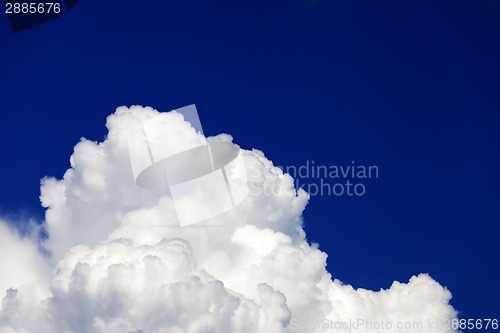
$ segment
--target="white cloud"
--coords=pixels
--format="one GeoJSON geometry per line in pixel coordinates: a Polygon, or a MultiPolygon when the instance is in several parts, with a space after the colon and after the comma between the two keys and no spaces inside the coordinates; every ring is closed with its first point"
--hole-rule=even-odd
{"type": "Polygon", "coordinates": [[[31,234],[22,236],[5,221],[0,219],[0,281],[0,290],[4,291],[10,288],[18,288],[22,286],[31,287],[39,287],[40,293],[44,287],[48,287],[50,269],[45,256],[39,252],[37,241],[33,239],[31,234]]]}
{"type": "Polygon", "coordinates": [[[5,220],[0,220],[0,288],[3,299],[0,306],[0,332],[24,332],[24,330],[9,330],[9,325],[19,326],[31,319],[41,301],[50,295],[49,287],[50,283],[51,271],[47,258],[39,250],[37,240],[33,238],[37,232],[37,228],[33,227],[32,234],[28,234],[21,236],[19,232],[11,227],[5,220]]]}
{"type": "Polygon", "coordinates": [[[56,313],[61,318],[58,329],[79,332],[126,332],[140,329],[145,332],[203,332],[207,331],[222,332],[254,332],[259,328],[279,332],[276,328],[282,327],[289,314],[283,295],[268,286],[260,286],[258,299],[250,300],[225,288],[222,282],[215,279],[204,271],[197,268],[189,243],[181,239],[163,240],[153,246],[147,245],[134,246],[130,240],[119,239],[108,243],[102,243],[93,248],[82,246],[74,247],[59,264],[52,288],[54,297],[49,300],[48,307],[50,313],[56,313]]]}
{"type": "MultiPolygon", "coordinates": [[[[0,268],[8,273],[8,278],[0,278],[0,288],[16,287],[5,294],[0,315],[0,332],[145,332],[314,332],[323,330],[317,324],[326,319],[339,322],[360,319],[386,322],[435,320],[439,322],[456,317],[454,309],[448,304],[452,294],[427,275],[413,276],[407,284],[395,282],[389,289],[376,292],[353,288],[333,279],[326,269],[326,254],[307,241],[301,217],[309,198],[304,191],[293,192],[293,179],[274,166],[259,150],[243,151],[252,195],[234,209],[203,224],[184,228],[178,226],[171,198],[165,191],[143,189],[135,185],[128,156],[127,137],[131,130],[160,113],[152,109],[136,106],[129,108],[121,107],[107,119],[108,137],[99,143],[83,139],[75,146],[70,168],[61,180],[44,178],[41,188],[41,203],[47,208],[45,225],[50,236],[43,244],[51,254],[52,275],[35,263],[41,256],[32,242],[17,235],[0,224],[0,268]],[[50,295],[42,300],[29,298],[29,285],[44,289],[44,279],[50,282],[50,295]],[[36,325],[32,319],[21,320],[27,313],[35,313],[37,320],[36,325]],[[13,252],[21,259],[16,260],[5,254],[13,252]]],[[[173,133],[170,143],[195,138],[195,134],[177,114],[162,114],[164,130],[173,133]]],[[[232,138],[225,133],[208,141],[231,142],[232,138]]],[[[444,332],[444,329],[431,330],[424,326],[422,332],[444,332]]]]}

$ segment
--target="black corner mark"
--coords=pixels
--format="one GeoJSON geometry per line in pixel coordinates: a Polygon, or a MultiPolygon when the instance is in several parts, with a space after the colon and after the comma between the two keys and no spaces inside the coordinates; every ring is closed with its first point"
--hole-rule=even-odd
{"type": "Polygon", "coordinates": [[[46,0],[42,1],[38,0],[4,0],[4,11],[8,17],[11,28],[13,32],[17,32],[32,28],[52,20],[59,17],[76,6],[79,0],[46,0]]]}
{"type": "Polygon", "coordinates": [[[66,11],[68,11],[75,7],[76,5],[79,1],[80,0],[65,0],[66,11]]]}

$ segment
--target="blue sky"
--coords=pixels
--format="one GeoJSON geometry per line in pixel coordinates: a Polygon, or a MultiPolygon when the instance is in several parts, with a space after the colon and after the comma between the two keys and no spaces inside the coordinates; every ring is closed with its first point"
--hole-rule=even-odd
{"type": "Polygon", "coordinates": [[[106,133],[105,118],[119,105],[148,105],[164,111],[193,103],[197,105],[206,135],[228,132],[243,149],[259,148],[277,165],[302,165],[308,160],[327,165],[366,164],[379,166],[380,178],[367,182],[367,194],[361,197],[312,197],[304,216],[308,238],[328,254],[329,271],[337,278],[356,287],[375,289],[388,287],[393,280],[407,280],[411,275],[426,272],[453,292],[452,305],[461,312],[460,318],[498,318],[500,289],[499,246],[499,171],[500,51],[500,4],[496,1],[334,1],[318,0],[188,1],[84,1],[59,19],[23,32],[11,33],[5,14],[0,20],[0,85],[2,180],[0,190],[0,211],[5,215],[44,218],[38,199],[40,178],[46,175],[61,176],[68,167],[72,148],[82,136],[101,141],[106,133]]]}

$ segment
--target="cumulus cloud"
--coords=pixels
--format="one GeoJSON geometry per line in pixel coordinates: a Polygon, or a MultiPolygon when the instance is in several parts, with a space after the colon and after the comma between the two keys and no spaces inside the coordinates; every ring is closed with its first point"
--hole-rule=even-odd
{"type": "Polygon", "coordinates": [[[4,220],[0,219],[0,268],[1,272],[0,277],[0,290],[4,291],[10,288],[18,288],[22,286],[30,287],[36,287],[40,293],[44,287],[48,287],[50,269],[45,256],[40,252],[38,242],[36,238],[37,230],[33,230],[25,235],[21,235],[19,231],[15,229],[4,220]]]}
{"type": "Polygon", "coordinates": [[[127,332],[139,329],[145,332],[229,332],[282,331],[290,312],[286,307],[284,296],[265,284],[259,285],[259,298],[251,300],[224,287],[223,283],[202,270],[198,269],[189,243],[181,239],[175,238],[170,240],[165,239],[154,245],[135,245],[129,240],[120,239],[100,244],[93,248],[82,246],[73,247],[58,266],[52,289],[54,297],[49,299],[48,308],[50,313],[57,314],[59,318],[59,327],[66,331],[77,332],[127,332]]]}
{"type": "MultiPolygon", "coordinates": [[[[177,112],[161,113],[149,107],[132,106],[119,108],[107,118],[108,135],[102,143],[83,139],[76,145],[70,160],[71,166],[62,179],[44,178],[41,185],[41,202],[46,211],[44,226],[49,236],[42,244],[48,255],[41,253],[36,239],[21,237],[4,223],[0,223],[0,289],[4,293],[0,313],[0,332],[67,332],[82,333],[105,332],[163,333],[170,332],[305,332],[335,331],[352,332],[363,328],[346,325],[351,321],[361,319],[374,324],[382,322],[394,324],[422,322],[421,332],[445,332],[442,327],[429,329],[428,322],[456,318],[456,312],[450,304],[451,293],[426,274],[414,276],[406,283],[395,282],[388,290],[374,291],[355,289],[333,278],[326,268],[327,254],[307,240],[301,217],[309,199],[306,192],[293,189],[293,179],[274,166],[263,152],[242,150],[250,192],[245,201],[230,211],[197,225],[180,228],[172,199],[167,190],[142,189],[135,184],[130,164],[127,137],[132,130],[153,117],[162,117],[162,131],[171,134],[167,144],[177,147],[187,141],[200,140],[199,134],[177,112]]],[[[229,134],[222,134],[206,139],[213,142],[233,142],[229,134]]],[[[375,331],[412,332],[404,327],[398,329],[383,327],[375,331]]]]}

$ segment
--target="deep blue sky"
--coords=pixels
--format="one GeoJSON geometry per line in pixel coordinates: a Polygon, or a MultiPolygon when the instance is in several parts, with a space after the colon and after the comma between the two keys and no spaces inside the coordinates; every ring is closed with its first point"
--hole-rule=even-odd
{"type": "Polygon", "coordinates": [[[454,293],[453,304],[464,318],[500,318],[500,275],[499,262],[500,184],[499,131],[500,93],[500,2],[493,0],[373,1],[344,0],[160,1],[84,1],[59,19],[20,33],[11,33],[6,16],[0,14],[0,149],[1,163],[0,211],[4,214],[44,217],[38,201],[40,180],[45,174],[60,177],[69,166],[69,157],[80,136],[101,141],[106,133],[104,118],[120,105],[146,104],[165,111],[196,102],[206,134],[231,133],[242,148],[259,148],[278,165],[300,165],[309,159],[324,164],[347,164],[351,162],[379,165],[380,179],[368,183],[365,197],[313,197],[304,215],[308,237],[329,254],[328,263],[332,275],[356,287],[376,289],[388,287],[394,280],[406,281],[413,274],[427,272],[454,293]]]}

